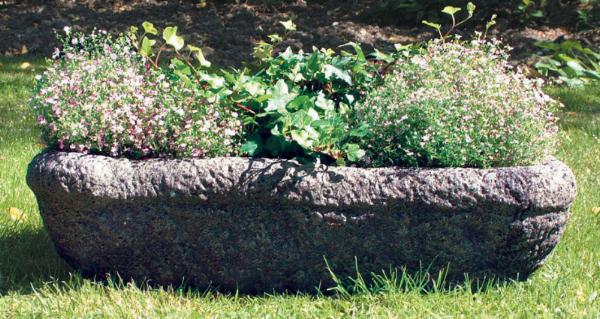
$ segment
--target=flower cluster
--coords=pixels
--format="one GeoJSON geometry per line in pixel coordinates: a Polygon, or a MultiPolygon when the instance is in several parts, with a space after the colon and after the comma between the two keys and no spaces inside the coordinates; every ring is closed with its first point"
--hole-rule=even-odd
{"type": "Polygon", "coordinates": [[[49,145],[62,150],[136,158],[159,157],[196,157],[232,155],[237,151],[242,124],[236,112],[208,100],[205,93],[199,86],[185,86],[166,72],[149,68],[144,59],[135,52],[125,37],[114,38],[101,32],[89,35],[73,34],[68,30],[63,49],[55,53],[56,58],[44,74],[38,77],[34,95],[30,102],[43,129],[43,136],[49,145]]]}
{"type": "Polygon", "coordinates": [[[414,166],[492,167],[530,164],[546,157],[553,148],[557,131],[556,120],[552,112],[560,105],[541,91],[541,81],[528,79],[520,69],[514,69],[508,62],[506,52],[495,42],[474,41],[469,43],[434,41],[419,54],[404,59],[382,87],[378,88],[357,107],[354,117],[356,125],[367,123],[372,127],[369,136],[358,142],[366,150],[373,166],[407,165],[414,166]]]}

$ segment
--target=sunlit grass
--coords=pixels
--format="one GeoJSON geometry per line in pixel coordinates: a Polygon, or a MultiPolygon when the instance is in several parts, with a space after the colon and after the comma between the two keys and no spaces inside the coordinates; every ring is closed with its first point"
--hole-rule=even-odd
{"type": "Polygon", "coordinates": [[[287,318],[330,317],[466,317],[503,318],[600,317],[600,85],[576,89],[556,88],[549,91],[561,99],[566,106],[563,112],[563,143],[557,156],[569,165],[578,177],[578,196],[572,210],[572,216],[562,241],[543,267],[526,281],[499,285],[482,291],[465,287],[426,293],[421,288],[367,290],[352,294],[341,293],[336,296],[282,294],[258,296],[223,295],[213,292],[193,291],[169,288],[152,288],[132,283],[121,283],[117,280],[101,283],[84,279],[72,272],[57,255],[39,217],[34,197],[25,184],[25,173],[28,162],[41,148],[33,119],[25,106],[34,76],[42,67],[42,60],[27,58],[0,58],[0,317],[35,317],[44,318],[117,317],[121,318],[160,317],[183,318],[206,317],[283,317],[287,318]],[[23,61],[32,65],[22,68],[23,61]]]}

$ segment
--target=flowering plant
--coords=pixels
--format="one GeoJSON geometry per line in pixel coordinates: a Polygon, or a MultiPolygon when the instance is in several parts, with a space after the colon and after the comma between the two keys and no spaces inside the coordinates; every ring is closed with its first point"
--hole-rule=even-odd
{"type": "Polygon", "coordinates": [[[42,127],[44,139],[53,147],[63,150],[136,158],[155,157],[189,157],[220,156],[236,154],[241,124],[236,112],[208,100],[204,91],[199,87],[184,86],[178,81],[174,81],[172,73],[149,68],[144,58],[135,51],[127,37],[114,37],[103,32],[94,32],[88,36],[67,30],[66,35],[62,40],[64,49],[55,52],[55,58],[45,73],[38,77],[34,95],[30,102],[42,127]]]}
{"type": "Polygon", "coordinates": [[[529,164],[544,158],[553,148],[557,131],[556,120],[553,114],[559,104],[541,91],[541,80],[529,80],[520,69],[514,69],[508,62],[506,51],[499,47],[499,43],[480,40],[469,42],[434,40],[419,54],[403,59],[383,86],[379,87],[357,107],[354,120],[356,124],[369,123],[371,128],[369,135],[359,141],[361,146],[366,149],[372,166],[406,165],[410,166],[457,167],[485,167],[529,164]]]}

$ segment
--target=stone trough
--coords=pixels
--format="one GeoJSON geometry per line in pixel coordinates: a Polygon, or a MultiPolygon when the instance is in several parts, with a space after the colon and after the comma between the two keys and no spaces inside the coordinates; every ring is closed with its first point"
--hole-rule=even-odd
{"type": "Polygon", "coordinates": [[[575,179],[569,168],[554,158],[540,165],[490,169],[453,168],[435,169],[380,168],[372,169],[304,165],[288,160],[233,158],[175,160],[155,159],[139,161],[73,153],[47,151],[35,157],[28,169],[27,181],[36,196],[44,222],[59,253],[69,264],[87,276],[103,276],[107,273],[118,273],[123,278],[163,285],[184,283],[197,288],[214,287],[222,290],[255,293],[273,291],[313,291],[319,284],[323,289],[332,283],[324,261],[341,277],[355,275],[355,258],[362,274],[402,267],[415,272],[427,266],[432,273],[446,267],[448,281],[461,281],[467,272],[470,279],[495,278],[504,279],[525,278],[539,266],[557,244],[564,230],[576,192],[575,179]]]}

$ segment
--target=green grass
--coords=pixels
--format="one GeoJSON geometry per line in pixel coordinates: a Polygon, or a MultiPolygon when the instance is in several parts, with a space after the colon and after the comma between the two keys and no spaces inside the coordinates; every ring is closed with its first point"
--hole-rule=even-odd
{"type": "Polygon", "coordinates": [[[335,317],[487,317],[491,318],[600,317],[600,213],[592,208],[600,206],[600,85],[577,89],[555,88],[549,91],[565,103],[562,127],[563,143],[558,156],[574,170],[578,181],[578,196],[572,210],[572,217],[562,241],[543,267],[526,281],[495,286],[480,292],[465,287],[437,292],[424,293],[419,289],[395,290],[339,296],[299,295],[230,296],[213,293],[143,287],[130,283],[101,283],[83,279],[66,266],[56,254],[39,216],[34,197],[25,184],[25,172],[28,162],[41,148],[31,114],[27,110],[25,104],[35,74],[41,70],[41,61],[33,59],[0,58],[0,317],[12,318],[19,317],[61,318],[68,317],[170,317],[174,318],[197,317],[335,317]],[[25,217],[15,221],[9,217],[8,210],[20,209],[25,217]],[[31,62],[32,67],[21,69],[22,62],[31,62]]]}

